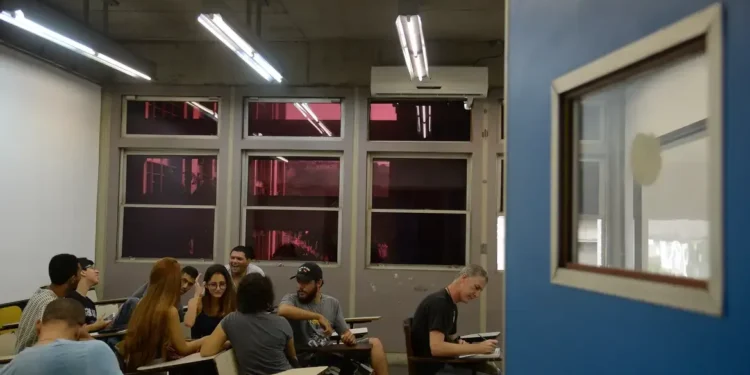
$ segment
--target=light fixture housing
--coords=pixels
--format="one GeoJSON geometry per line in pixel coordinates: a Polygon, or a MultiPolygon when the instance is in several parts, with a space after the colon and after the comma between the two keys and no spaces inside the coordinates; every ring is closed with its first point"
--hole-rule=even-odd
{"type": "Polygon", "coordinates": [[[283,81],[282,75],[254,48],[234,30],[230,26],[219,13],[203,13],[198,16],[198,22],[203,26],[261,76],[267,81],[275,81],[279,83],[283,81]]]}
{"type": "Polygon", "coordinates": [[[409,74],[412,80],[416,78],[421,81],[429,78],[429,69],[425,42],[421,19],[420,15],[399,15],[395,22],[401,47],[409,74]]]}
{"type": "Polygon", "coordinates": [[[115,59],[81,42],[75,40],[37,22],[29,18],[21,8],[9,11],[0,11],[0,20],[43,38],[67,49],[119,71],[135,78],[151,80],[150,76],[115,59]]]}

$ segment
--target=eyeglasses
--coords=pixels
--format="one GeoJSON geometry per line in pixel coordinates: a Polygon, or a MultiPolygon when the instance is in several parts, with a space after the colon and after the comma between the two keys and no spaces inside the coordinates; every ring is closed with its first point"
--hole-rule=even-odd
{"type": "Polygon", "coordinates": [[[226,283],[208,283],[207,286],[208,288],[213,290],[220,289],[226,289],[227,285],[226,283]]]}

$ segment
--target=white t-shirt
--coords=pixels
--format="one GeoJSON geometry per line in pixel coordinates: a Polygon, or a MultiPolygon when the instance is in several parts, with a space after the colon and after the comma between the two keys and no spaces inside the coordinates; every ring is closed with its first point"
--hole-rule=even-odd
{"type": "MultiPolygon", "coordinates": [[[[245,274],[258,273],[262,275],[265,276],[265,274],[263,270],[258,266],[251,263],[249,263],[245,274]]],[[[230,265],[226,265],[227,270],[229,270],[231,274],[231,268],[230,265]]]]}

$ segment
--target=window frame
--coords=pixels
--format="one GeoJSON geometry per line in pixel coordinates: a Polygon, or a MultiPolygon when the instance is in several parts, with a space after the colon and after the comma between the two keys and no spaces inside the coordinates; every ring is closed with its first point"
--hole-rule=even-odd
{"type": "Polygon", "coordinates": [[[147,101],[168,102],[172,101],[181,102],[193,101],[212,102],[218,103],[219,107],[219,112],[221,115],[223,108],[221,97],[215,96],[178,96],[124,95],[122,98],[121,122],[120,137],[123,139],[169,139],[192,140],[217,140],[221,138],[221,134],[223,123],[226,119],[227,115],[219,116],[217,123],[217,135],[161,135],[139,134],[128,134],[127,111],[129,101],[143,102],[147,101]]]}
{"type": "MultiPolygon", "coordinates": [[[[722,145],[723,129],[723,81],[722,8],[720,4],[716,4],[553,80],[551,87],[551,157],[550,214],[550,283],[687,310],[720,317],[723,312],[724,276],[723,225],[723,152],[722,145]],[[570,238],[575,242],[577,233],[563,233],[565,227],[560,225],[561,213],[567,215],[574,214],[578,207],[566,207],[560,194],[561,188],[569,189],[571,184],[575,192],[575,178],[569,186],[561,185],[563,139],[567,137],[561,133],[561,124],[567,121],[564,117],[564,95],[604,77],[627,70],[636,64],[658,55],[698,40],[703,40],[705,47],[703,51],[708,67],[708,115],[706,120],[709,138],[708,162],[709,170],[708,198],[710,237],[709,242],[710,276],[702,287],[666,281],[672,277],[656,277],[652,274],[639,273],[650,277],[637,277],[635,273],[598,272],[580,267],[570,268],[563,264],[561,251],[565,248],[562,238],[570,238]]],[[[572,148],[573,159],[569,162],[576,164],[579,159],[579,139],[573,129],[572,143],[563,147],[572,148]]]]}
{"type": "Polygon", "coordinates": [[[276,141],[318,142],[340,142],[346,140],[345,129],[345,98],[328,97],[324,98],[320,97],[273,97],[258,97],[250,96],[243,98],[242,131],[241,140],[250,140],[257,141],[261,140],[276,141]],[[249,104],[254,102],[259,103],[337,103],[340,105],[341,123],[339,136],[326,137],[318,136],[309,137],[299,136],[254,136],[249,134],[248,120],[250,115],[249,104]]]}
{"type": "MultiPolygon", "coordinates": [[[[498,185],[498,191],[496,203],[495,218],[494,222],[495,224],[494,228],[497,232],[498,220],[499,217],[503,217],[505,222],[504,225],[504,239],[507,238],[507,215],[505,211],[506,204],[505,195],[506,176],[505,172],[507,169],[506,157],[502,154],[498,154],[496,157],[496,165],[498,185]]],[[[495,271],[501,272],[505,272],[506,266],[506,259],[505,261],[506,252],[505,241],[501,242],[497,240],[497,233],[495,232],[496,241],[495,252],[495,271]],[[500,255],[500,248],[503,248],[502,255],[503,259],[502,264],[503,266],[501,270],[498,266],[500,255]]]]}
{"type": "Polygon", "coordinates": [[[365,242],[364,250],[365,260],[365,269],[427,270],[455,271],[469,264],[471,260],[470,247],[472,237],[471,228],[472,211],[471,206],[472,187],[471,183],[472,175],[472,158],[471,154],[449,153],[415,153],[393,152],[368,152],[366,160],[367,165],[365,183],[367,184],[366,193],[365,242]],[[375,264],[371,263],[371,249],[370,245],[372,240],[372,212],[393,213],[441,214],[465,215],[465,231],[464,265],[428,265],[383,263],[375,264]],[[378,209],[372,207],[372,200],[373,170],[372,166],[375,159],[384,159],[382,158],[397,159],[452,159],[465,160],[467,164],[466,199],[466,210],[455,210],[411,209],[378,209]]]}
{"type": "Polygon", "coordinates": [[[151,258],[141,257],[123,257],[122,250],[122,245],[124,237],[124,212],[126,207],[143,208],[199,209],[214,209],[214,229],[213,244],[210,259],[202,258],[175,258],[182,263],[191,264],[200,264],[213,262],[216,257],[216,252],[219,232],[218,219],[219,202],[218,193],[219,189],[218,184],[220,180],[219,173],[219,166],[220,160],[218,151],[214,150],[159,149],[120,149],[118,200],[117,225],[116,262],[145,263],[151,263],[161,258],[155,257],[151,258]],[[216,156],[217,160],[217,196],[215,205],[180,205],[158,204],[142,204],[126,203],[127,169],[127,159],[128,155],[165,156],[216,156]]]}
{"type": "MultiPolygon", "coordinates": [[[[268,150],[259,151],[243,150],[242,158],[240,219],[240,244],[246,245],[247,215],[248,210],[265,211],[334,211],[338,212],[337,229],[337,262],[320,262],[320,266],[337,266],[341,264],[343,234],[343,205],[344,191],[346,187],[345,170],[345,156],[343,151],[325,151],[321,152],[311,151],[282,151],[276,152],[268,150]],[[338,207],[334,208],[328,207],[294,206],[248,206],[248,177],[249,159],[254,156],[269,157],[282,156],[286,157],[339,158],[339,190],[338,207]]],[[[306,261],[300,260],[259,260],[255,261],[260,265],[275,265],[282,264],[292,266],[298,266],[306,261]]]]}

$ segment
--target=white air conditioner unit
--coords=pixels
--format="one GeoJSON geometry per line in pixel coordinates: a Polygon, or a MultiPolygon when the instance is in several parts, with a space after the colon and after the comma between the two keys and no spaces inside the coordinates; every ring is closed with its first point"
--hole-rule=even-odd
{"type": "Polygon", "coordinates": [[[486,98],[488,91],[488,67],[469,67],[457,66],[453,67],[429,66],[429,72],[430,78],[422,81],[411,79],[405,66],[388,66],[386,67],[371,67],[371,93],[373,97],[383,97],[398,98],[403,97],[426,98],[462,98],[470,101],[476,98],[486,98]]]}

